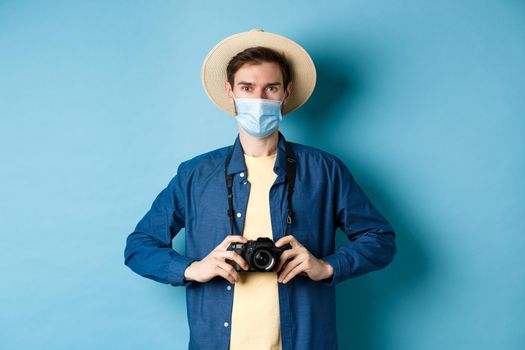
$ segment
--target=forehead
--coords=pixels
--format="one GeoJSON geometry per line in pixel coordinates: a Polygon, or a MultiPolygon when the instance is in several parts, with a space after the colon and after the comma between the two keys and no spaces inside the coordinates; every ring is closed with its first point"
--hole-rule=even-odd
{"type": "Polygon", "coordinates": [[[264,83],[270,81],[274,82],[277,81],[282,82],[282,73],[279,64],[272,62],[252,63],[248,62],[241,66],[237,71],[234,78],[236,83],[240,81],[249,81],[253,83],[264,83]]]}

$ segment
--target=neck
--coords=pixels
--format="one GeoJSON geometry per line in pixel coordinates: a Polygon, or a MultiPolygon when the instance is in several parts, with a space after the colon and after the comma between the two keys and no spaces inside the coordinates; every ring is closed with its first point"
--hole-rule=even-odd
{"type": "Polygon", "coordinates": [[[245,154],[249,156],[258,157],[270,156],[275,154],[277,149],[278,142],[279,136],[277,128],[271,135],[263,138],[256,138],[248,134],[241,128],[239,128],[239,136],[241,144],[245,154]]]}

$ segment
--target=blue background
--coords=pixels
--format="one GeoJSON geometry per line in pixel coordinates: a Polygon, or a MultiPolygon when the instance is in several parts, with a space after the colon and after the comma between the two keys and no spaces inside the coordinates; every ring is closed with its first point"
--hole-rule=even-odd
{"type": "MultiPolygon", "coordinates": [[[[525,3],[521,1],[271,1],[251,2],[229,1],[190,2],[162,1],[24,1],[0,0],[0,204],[1,240],[0,349],[186,349],[188,337],[184,290],[140,277],[124,266],[124,240],[174,174],[179,163],[201,153],[233,143],[237,132],[235,120],[218,110],[207,98],[200,83],[200,68],[205,55],[220,40],[235,33],[258,28],[288,36],[307,48],[318,67],[318,86],[308,103],[285,118],[280,126],[287,139],[323,149],[343,159],[370,198],[394,226],[398,234],[398,256],[386,269],[343,282],[338,287],[338,328],[340,349],[525,349],[525,224],[525,139],[525,3]]],[[[183,249],[183,230],[174,240],[175,249],[183,249]]],[[[338,242],[345,238],[338,230],[338,242]]]]}

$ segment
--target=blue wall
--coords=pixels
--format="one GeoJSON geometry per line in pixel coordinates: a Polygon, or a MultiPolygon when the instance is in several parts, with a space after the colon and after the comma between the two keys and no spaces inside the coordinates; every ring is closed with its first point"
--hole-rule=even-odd
{"type": "MultiPolygon", "coordinates": [[[[200,65],[211,47],[228,35],[258,27],[293,38],[310,52],[318,68],[318,86],[308,104],[284,118],[281,129],[289,140],[321,148],[342,158],[365,191],[398,231],[398,256],[388,268],[338,285],[338,326],[340,349],[389,350],[436,349],[525,349],[525,222],[525,138],[525,3],[521,1],[305,1],[223,2],[129,1],[27,1],[4,0],[0,2],[0,196],[1,243],[0,349],[186,349],[188,337],[184,290],[136,276],[123,263],[124,240],[175,172],[179,162],[235,141],[236,120],[220,112],[206,97],[200,82],[200,65]]],[[[174,241],[176,250],[183,248],[183,231],[174,241]]]]}

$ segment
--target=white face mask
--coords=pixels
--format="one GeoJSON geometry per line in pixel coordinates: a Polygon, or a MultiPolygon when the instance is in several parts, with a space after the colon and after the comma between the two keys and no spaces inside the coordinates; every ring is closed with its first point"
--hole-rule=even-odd
{"type": "Polygon", "coordinates": [[[280,121],[282,120],[281,107],[283,101],[279,100],[252,98],[234,98],[237,114],[236,119],[244,130],[253,137],[262,138],[272,134],[278,126],[280,121]]]}

